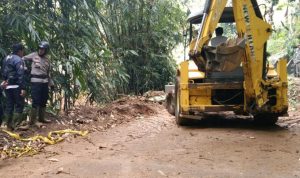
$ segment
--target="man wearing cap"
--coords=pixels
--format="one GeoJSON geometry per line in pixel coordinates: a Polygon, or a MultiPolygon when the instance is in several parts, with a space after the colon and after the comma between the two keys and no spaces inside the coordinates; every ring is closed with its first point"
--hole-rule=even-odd
{"type": "Polygon", "coordinates": [[[23,118],[24,100],[25,93],[24,70],[24,63],[22,59],[24,52],[24,46],[21,44],[13,44],[13,53],[7,56],[3,61],[2,74],[4,81],[2,84],[5,85],[6,102],[5,115],[1,125],[2,128],[7,128],[11,130],[15,129],[19,125],[23,118]]]}
{"type": "Polygon", "coordinates": [[[32,107],[30,115],[30,120],[29,125],[34,126],[34,125],[38,126],[37,121],[44,123],[48,123],[51,121],[46,119],[45,118],[45,111],[48,98],[49,87],[53,87],[53,83],[50,77],[50,63],[47,54],[49,51],[49,43],[45,41],[41,41],[43,42],[39,43],[38,52],[35,52],[28,55],[24,56],[23,60],[28,60],[32,62],[31,67],[31,80],[30,78],[31,86],[32,107]]]}

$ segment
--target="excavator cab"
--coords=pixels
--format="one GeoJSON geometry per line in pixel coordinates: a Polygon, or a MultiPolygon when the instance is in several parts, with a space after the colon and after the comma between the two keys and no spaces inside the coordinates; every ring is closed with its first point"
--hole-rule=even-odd
{"type": "Polygon", "coordinates": [[[190,33],[189,60],[182,62],[179,66],[176,78],[176,83],[173,90],[168,91],[174,91],[174,109],[177,125],[184,125],[187,119],[201,119],[204,114],[214,112],[232,111],[238,114],[248,115],[254,118],[256,122],[267,124],[273,124],[277,122],[278,117],[287,113],[288,106],[287,97],[287,82],[286,59],[280,59],[276,70],[268,65],[266,51],[267,41],[272,32],[271,26],[263,18],[256,0],[232,0],[232,7],[226,7],[227,0],[206,0],[203,12],[192,15],[187,19],[190,24],[190,33]],[[235,24],[237,36],[218,46],[214,47],[210,46],[209,43],[219,23],[230,23],[235,24]],[[193,25],[198,25],[199,29],[197,35],[193,35],[193,25]],[[197,73],[202,75],[191,75],[197,73]]]}
{"type": "MultiPolygon", "coordinates": [[[[234,38],[227,40],[229,41],[218,48],[213,47],[209,45],[205,46],[204,53],[208,60],[207,66],[205,66],[210,72],[206,72],[208,77],[204,80],[219,81],[228,80],[233,81],[231,80],[243,81],[243,71],[241,65],[241,55],[243,55],[245,44],[245,39],[234,38]]],[[[201,23],[203,18],[203,12],[196,12],[198,13],[191,14],[188,19],[188,23],[190,24],[189,33],[189,42],[191,42],[197,38],[198,33],[197,29],[201,23]]],[[[232,7],[225,7],[224,11],[220,19],[219,23],[226,23],[235,24],[234,16],[232,7]]],[[[190,74],[194,74],[191,71],[195,72],[194,61],[190,59],[189,64],[189,76],[193,78],[195,77],[190,74]]],[[[200,72],[204,70],[198,70],[200,72]]],[[[197,75],[200,76],[204,75],[197,75]]]]}

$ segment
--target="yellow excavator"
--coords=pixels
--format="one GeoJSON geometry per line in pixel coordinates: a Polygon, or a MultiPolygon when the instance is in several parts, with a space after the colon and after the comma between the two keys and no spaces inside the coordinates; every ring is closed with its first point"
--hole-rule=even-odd
{"type": "Polygon", "coordinates": [[[227,0],[206,0],[203,12],[189,17],[190,29],[189,59],[180,63],[178,67],[175,86],[170,85],[165,87],[168,95],[173,97],[167,97],[169,111],[174,113],[177,125],[185,125],[187,120],[194,119],[201,119],[204,114],[228,111],[232,111],[239,115],[247,115],[252,117],[255,122],[268,125],[275,124],[280,116],[287,114],[288,108],[288,101],[287,90],[288,86],[287,75],[287,61],[283,58],[278,60],[276,68],[269,64],[267,58],[267,42],[270,36],[273,31],[271,26],[263,17],[258,4],[256,0],[233,0],[229,8],[227,0]],[[231,23],[236,29],[236,37],[225,42],[217,46],[210,46],[210,42],[215,30],[220,23],[231,23]],[[195,25],[199,29],[197,35],[193,37],[193,31],[195,25]]]}

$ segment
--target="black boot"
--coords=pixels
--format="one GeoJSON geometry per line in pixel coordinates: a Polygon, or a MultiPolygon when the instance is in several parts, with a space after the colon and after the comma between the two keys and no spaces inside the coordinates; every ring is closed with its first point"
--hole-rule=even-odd
{"type": "Polygon", "coordinates": [[[39,122],[46,123],[51,123],[51,120],[45,119],[46,108],[45,107],[43,108],[39,108],[39,122]]]}
{"type": "Polygon", "coordinates": [[[8,117],[9,116],[5,114],[3,117],[1,124],[1,129],[7,129],[8,117]]]}
{"type": "Polygon", "coordinates": [[[3,120],[1,126],[2,129],[6,129],[13,130],[12,119],[13,119],[13,115],[9,114],[5,114],[3,118],[3,120]]]}
{"type": "Polygon", "coordinates": [[[15,113],[13,116],[13,127],[16,128],[20,125],[24,118],[22,113],[15,113]]]}
{"type": "Polygon", "coordinates": [[[34,125],[36,123],[37,119],[37,115],[39,108],[31,108],[30,115],[30,119],[29,123],[30,125],[34,125]]]}
{"type": "Polygon", "coordinates": [[[37,124],[37,118],[38,108],[31,108],[30,115],[30,117],[29,124],[28,124],[24,126],[19,127],[18,129],[21,130],[27,130],[31,128],[29,127],[35,126],[39,127],[39,124],[37,124]]]}

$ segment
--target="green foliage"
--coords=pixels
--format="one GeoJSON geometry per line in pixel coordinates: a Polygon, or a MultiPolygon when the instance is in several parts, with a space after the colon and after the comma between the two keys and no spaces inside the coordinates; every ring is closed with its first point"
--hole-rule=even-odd
{"type": "Polygon", "coordinates": [[[71,1],[60,0],[34,1],[29,1],[25,4],[21,1],[13,1],[1,2],[1,6],[0,21],[2,22],[1,29],[1,45],[2,57],[6,55],[9,48],[15,42],[23,41],[28,47],[30,52],[36,50],[38,41],[43,40],[49,41],[51,45],[51,62],[52,60],[54,78],[59,94],[64,96],[64,100],[60,97],[53,99],[61,99],[60,103],[64,102],[64,109],[68,109],[73,102],[77,99],[79,92],[86,92],[90,94],[91,98],[96,101],[103,101],[113,99],[122,86],[127,83],[128,78],[121,61],[113,56],[103,40],[99,34],[100,30],[92,13],[94,5],[96,1],[77,0],[71,1]],[[113,71],[118,69],[118,72],[113,71]]]}
{"type": "Polygon", "coordinates": [[[268,44],[268,51],[273,55],[279,54],[283,54],[289,56],[289,57],[293,56],[294,51],[296,46],[300,44],[300,9],[299,2],[291,1],[290,1],[286,4],[281,4],[277,7],[282,8],[288,8],[286,9],[293,7],[295,8],[294,13],[289,14],[289,19],[282,23],[281,27],[276,29],[277,30],[273,33],[271,38],[268,44]]]}
{"type": "Polygon", "coordinates": [[[95,0],[44,0],[40,1],[28,0],[1,0],[0,5],[0,54],[2,58],[9,53],[12,44],[21,41],[27,46],[28,52],[36,51],[38,41],[45,40],[50,41],[51,49],[50,55],[53,68],[53,75],[57,90],[52,95],[52,104],[67,109],[73,104],[82,92],[89,96],[90,101],[103,102],[115,99],[119,93],[142,93],[150,89],[162,89],[164,84],[171,80],[175,70],[175,63],[171,56],[171,50],[182,40],[179,33],[184,20],[185,15],[177,1],[158,0],[154,1],[140,0],[109,0],[105,1],[95,0]]]}
{"type": "Polygon", "coordinates": [[[237,36],[236,29],[236,25],[235,23],[231,24],[233,23],[224,23],[220,24],[220,27],[222,27],[224,31],[223,37],[224,36],[225,36],[229,38],[235,38],[237,36]]]}
{"type": "Polygon", "coordinates": [[[186,15],[181,9],[177,1],[158,0],[156,1],[130,0],[116,0],[107,2],[106,7],[107,11],[103,13],[105,17],[105,29],[108,41],[115,56],[119,57],[125,64],[126,70],[130,77],[128,91],[134,91],[137,95],[151,89],[162,89],[165,84],[173,78],[175,71],[175,62],[170,55],[175,46],[182,40],[180,33],[177,33],[182,30],[186,15]]]}

